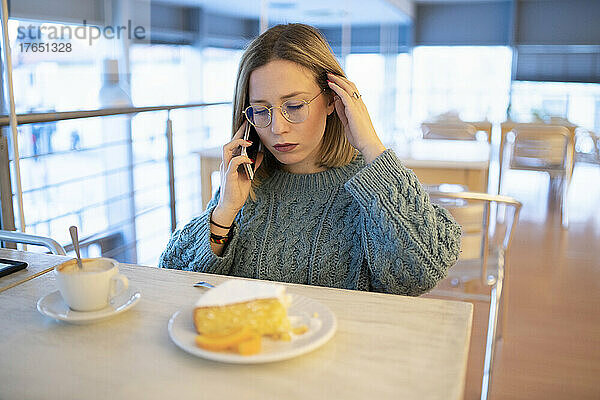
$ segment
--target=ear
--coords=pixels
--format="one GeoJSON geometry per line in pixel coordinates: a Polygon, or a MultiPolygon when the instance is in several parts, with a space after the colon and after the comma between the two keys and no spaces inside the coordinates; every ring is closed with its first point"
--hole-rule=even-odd
{"type": "Polygon", "coordinates": [[[329,95],[328,98],[327,110],[327,114],[328,116],[332,114],[335,110],[335,102],[334,95],[329,95]]]}

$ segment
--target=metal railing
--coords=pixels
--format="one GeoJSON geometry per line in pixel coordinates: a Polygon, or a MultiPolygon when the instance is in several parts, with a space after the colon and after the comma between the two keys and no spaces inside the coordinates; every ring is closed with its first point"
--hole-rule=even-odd
{"type": "MultiPolygon", "coordinates": [[[[140,107],[126,107],[64,112],[45,112],[15,115],[16,126],[71,120],[80,120],[98,117],[111,117],[121,115],[135,115],[143,113],[166,111],[165,131],[166,145],[164,162],[168,165],[167,177],[169,192],[168,203],[171,233],[175,228],[178,220],[176,213],[175,174],[174,169],[175,159],[173,141],[173,124],[171,118],[171,110],[202,108],[214,106],[231,105],[231,102],[213,102],[211,103],[202,103],[140,107]]],[[[49,218],[34,222],[34,226],[44,223],[48,223],[56,218],[72,215],[81,215],[84,211],[100,205],[107,205],[110,200],[122,201],[123,197],[132,198],[137,193],[132,186],[127,192],[85,205],[73,210],[67,210],[49,218]]],[[[28,155],[18,159],[40,159],[45,157],[98,150],[102,150],[113,145],[133,145],[131,138],[123,140],[113,140],[102,144],[75,150],[66,150],[50,151],[42,154],[28,155]]],[[[131,171],[138,166],[159,162],[155,159],[135,161],[132,160],[128,165],[92,173],[94,179],[101,178],[111,173],[131,171]]],[[[76,176],[63,181],[32,188],[23,191],[20,186],[16,192],[28,194],[63,185],[77,183],[90,179],[90,176],[76,176]]],[[[2,208],[3,221],[13,221],[13,226],[5,224],[4,229],[14,229],[15,213],[12,208],[12,204],[2,201],[2,208]]],[[[123,222],[133,225],[140,214],[146,213],[157,208],[157,204],[150,204],[142,210],[138,210],[123,222]]],[[[1,185],[3,193],[13,193],[9,174],[9,179],[2,179],[1,185]]],[[[10,161],[6,147],[0,154],[0,162],[7,167],[10,161]]],[[[10,126],[10,118],[6,115],[0,115],[0,127],[10,126]]],[[[123,244],[119,247],[130,248],[142,239],[134,237],[132,243],[123,244]]],[[[22,197],[18,202],[19,212],[24,214],[22,197]]],[[[109,230],[115,230],[115,224],[109,223],[109,230]]],[[[90,236],[90,241],[98,236],[96,232],[90,236]]],[[[186,179],[191,179],[192,174],[184,174],[186,179]]],[[[13,154],[19,155],[18,146],[13,154]]],[[[19,143],[13,143],[13,148],[19,143]]],[[[69,245],[64,247],[69,251],[69,245]]],[[[178,179],[183,178],[178,175],[178,179]]],[[[168,205],[164,204],[160,208],[168,205]]],[[[25,225],[21,224],[23,229],[25,225]]]]}
{"type": "MultiPolygon", "coordinates": [[[[17,125],[51,122],[74,119],[132,114],[155,111],[169,111],[179,109],[204,107],[218,105],[224,105],[231,104],[231,102],[216,102],[212,103],[199,103],[176,105],[153,106],[147,107],[130,107],[108,108],[92,110],[87,110],[64,112],[34,113],[22,114],[16,114],[17,125]]],[[[0,127],[9,125],[9,116],[5,115],[0,115],[0,127]]]]}

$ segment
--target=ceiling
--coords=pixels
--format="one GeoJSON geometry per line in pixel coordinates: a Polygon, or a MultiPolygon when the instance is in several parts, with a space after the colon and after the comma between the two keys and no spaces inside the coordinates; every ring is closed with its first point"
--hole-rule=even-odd
{"type": "MultiPolygon", "coordinates": [[[[394,24],[405,25],[410,23],[415,15],[415,4],[440,4],[505,2],[517,0],[145,0],[158,3],[197,7],[201,8],[207,11],[237,17],[259,19],[264,5],[269,23],[302,22],[323,27],[330,26],[339,26],[345,23],[353,25],[394,24]]],[[[522,1],[558,1],[556,0],[518,0],[522,1]]]]}
{"type": "MultiPolygon", "coordinates": [[[[437,4],[444,3],[481,3],[498,2],[502,2],[515,1],[513,0],[414,0],[411,2],[418,4],[429,3],[427,4],[439,3],[437,4]]],[[[566,2],[570,0],[515,0],[520,2],[527,1],[531,2],[536,1],[561,1],[566,2]]]]}
{"type": "Polygon", "coordinates": [[[413,2],[409,0],[260,0],[229,0],[225,1],[205,0],[152,0],[159,3],[201,7],[206,11],[238,17],[259,19],[263,3],[267,5],[267,14],[269,22],[290,22],[301,21],[305,23],[321,26],[339,26],[343,23],[349,23],[353,25],[384,24],[398,24],[403,25],[409,23],[413,14],[413,2]]]}

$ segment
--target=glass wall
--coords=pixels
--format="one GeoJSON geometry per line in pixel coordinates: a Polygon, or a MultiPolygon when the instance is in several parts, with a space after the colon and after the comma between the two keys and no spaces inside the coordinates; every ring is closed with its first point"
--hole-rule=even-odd
{"type": "MultiPolygon", "coordinates": [[[[37,41],[37,51],[24,51],[23,46],[30,40],[22,35],[23,29],[73,29],[81,25],[10,19],[9,26],[17,113],[87,110],[107,107],[172,105],[211,102],[226,102],[217,106],[109,117],[21,125],[18,130],[23,196],[27,232],[53,237],[63,244],[69,243],[68,226],[74,224],[80,227],[82,236],[90,241],[89,251],[150,265],[155,264],[170,235],[171,225],[166,132],[168,119],[172,120],[177,227],[201,212],[200,152],[222,146],[231,136],[231,107],[238,64],[245,45],[260,24],[260,15],[253,16],[259,23],[255,26],[247,20],[239,26],[225,8],[205,2],[209,22],[218,17],[229,24],[215,27],[205,26],[203,31],[182,34],[184,44],[168,40],[178,34],[164,29],[158,44],[121,42],[100,37],[92,45],[75,37],[61,43],[66,46],[63,52],[38,51],[46,38],[42,35],[37,41]]],[[[441,118],[459,118],[466,121],[504,122],[508,109],[512,118],[519,120],[559,116],[592,130],[600,131],[600,84],[511,82],[512,50],[501,46],[421,46],[409,50],[398,43],[401,30],[398,20],[368,21],[370,28],[352,29],[352,15],[344,12],[314,15],[304,21],[299,9],[271,4],[269,23],[299,21],[320,26],[332,35],[332,45],[348,76],[358,86],[378,133],[386,145],[398,145],[419,135],[419,126],[423,121],[441,118]]],[[[244,11],[261,8],[256,0],[244,11]]]]}
{"type": "MultiPolygon", "coordinates": [[[[181,225],[201,212],[199,150],[222,145],[231,135],[231,105],[146,113],[124,116],[80,119],[18,126],[18,140],[26,233],[52,237],[65,246],[70,242],[68,226],[78,225],[83,243],[83,255],[113,257],[122,261],[155,265],[170,236],[171,225],[166,132],[168,118],[172,120],[173,133],[177,224],[181,225]]],[[[231,101],[237,64],[242,51],[214,48],[202,48],[186,45],[164,45],[134,44],[129,49],[130,76],[124,73],[123,60],[111,58],[117,53],[114,43],[100,39],[91,46],[69,40],[71,52],[56,53],[21,51],[20,28],[35,29],[52,26],[57,29],[74,28],[79,25],[50,24],[10,19],[10,30],[15,98],[18,113],[88,110],[107,107],[168,105],[231,101]]],[[[18,210],[14,164],[11,160],[14,209],[18,210]]]]}
{"type": "MultiPolygon", "coordinates": [[[[53,237],[63,244],[69,243],[68,226],[73,225],[80,227],[82,238],[91,237],[103,231],[108,235],[114,230],[125,231],[130,220],[127,213],[130,194],[128,183],[130,161],[127,156],[130,146],[125,130],[113,130],[110,135],[104,135],[103,126],[122,124],[128,117],[118,116],[24,125],[19,128],[21,184],[23,192],[23,203],[27,233],[53,237]]],[[[16,188],[14,164],[11,160],[12,188],[16,188]]],[[[18,210],[15,196],[14,210],[18,210]]]]}
{"type": "MultiPolygon", "coordinates": [[[[52,237],[64,244],[68,243],[68,225],[78,225],[84,238],[112,237],[113,252],[107,255],[145,264],[155,264],[170,234],[169,182],[166,155],[166,121],[169,116],[173,123],[174,139],[177,225],[181,226],[201,211],[200,150],[222,146],[231,136],[231,106],[227,104],[206,109],[188,109],[179,111],[144,113],[133,116],[89,119],[21,126],[19,130],[25,213],[28,232],[52,237]]],[[[146,106],[208,102],[231,102],[241,50],[207,46],[131,44],[127,59],[130,75],[123,75],[122,58],[106,65],[105,59],[118,58],[116,44],[107,40],[100,40],[92,46],[73,43],[80,50],[69,54],[38,54],[18,52],[18,27],[29,26],[29,21],[11,20],[15,89],[18,112],[88,109],[123,105],[146,106]]],[[[341,60],[348,76],[359,88],[379,134],[385,143],[394,144],[414,131],[423,120],[455,109],[462,119],[480,119],[501,120],[507,105],[510,52],[507,48],[462,48],[428,47],[414,49],[413,53],[387,55],[374,53],[348,54],[341,60]]]]}
{"type": "Polygon", "coordinates": [[[94,40],[91,46],[87,39],[79,39],[74,30],[83,26],[75,24],[62,24],[25,20],[9,19],[9,35],[13,65],[13,81],[17,113],[25,113],[35,111],[68,111],[99,108],[100,104],[98,94],[102,85],[103,62],[104,58],[114,58],[116,44],[102,36],[94,40]],[[62,32],[65,39],[48,39],[52,32],[62,32]]]}
{"type": "Polygon", "coordinates": [[[464,47],[424,46],[413,49],[413,61],[412,119],[417,122],[433,119],[445,113],[452,112],[465,121],[477,121],[486,120],[497,123],[502,122],[505,118],[509,102],[512,54],[510,48],[494,46],[474,46],[464,47]]]}
{"type": "Polygon", "coordinates": [[[203,63],[201,62],[202,54],[200,50],[191,46],[135,44],[130,47],[131,81],[131,98],[135,106],[152,106],[164,104],[181,104],[203,102],[202,71],[203,63]]]}
{"type": "Polygon", "coordinates": [[[512,85],[512,97],[511,118],[518,120],[543,120],[553,117],[565,118],[577,125],[596,132],[600,132],[600,84],[586,83],[540,82],[515,81],[512,85]]]}

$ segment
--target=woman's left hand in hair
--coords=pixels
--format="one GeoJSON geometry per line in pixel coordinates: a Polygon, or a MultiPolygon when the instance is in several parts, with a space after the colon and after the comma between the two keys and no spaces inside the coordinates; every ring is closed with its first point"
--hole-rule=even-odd
{"type": "Polygon", "coordinates": [[[335,98],[335,109],[344,127],[346,136],[351,145],[361,152],[369,164],[386,149],[379,138],[374,128],[365,104],[360,97],[356,98],[360,93],[354,83],[343,77],[329,73],[327,75],[329,87],[338,95],[335,98]]]}

